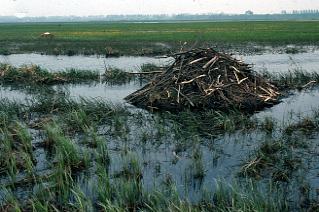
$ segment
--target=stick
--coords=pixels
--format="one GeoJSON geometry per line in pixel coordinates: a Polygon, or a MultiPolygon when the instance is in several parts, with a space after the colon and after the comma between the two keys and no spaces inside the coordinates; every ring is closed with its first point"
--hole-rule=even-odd
{"type": "Polygon", "coordinates": [[[180,90],[181,88],[179,84],[178,94],[177,99],[177,103],[180,103],[180,90]]]}
{"type": "Polygon", "coordinates": [[[316,83],[316,81],[311,81],[306,84],[301,87],[304,88],[312,84],[316,83]]]}
{"type": "Polygon", "coordinates": [[[236,72],[241,73],[238,69],[233,66],[230,66],[230,68],[234,69],[236,72]]]}
{"type": "Polygon", "coordinates": [[[203,69],[205,69],[209,67],[209,66],[214,64],[219,58],[217,55],[214,57],[203,66],[203,69]]]}
{"type": "Polygon", "coordinates": [[[195,63],[199,62],[207,58],[208,57],[205,57],[201,58],[194,60],[189,63],[189,65],[191,65],[195,63]]]}
{"type": "Polygon", "coordinates": [[[124,73],[136,75],[141,74],[156,74],[163,73],[163,71],[154,71],[150,72],[126,72],[124,73]]]}
{"type": "Polygon", "coordinates": [[[203,74],[203,75],[198,76],[190,80],[186,81],[184,81],[180,83],[181,85],[190,83],[197,79],[207,76],[203,74]]]}
{"type": "Polygon", "coordinates": [[[175,88],[172,89],[174,89],[182,96],[187,100],[188,100],[188,101],[191,105],[192,106],[194,107],[195,106],[193,102],[185,95],[179,91],[175,88]]]}

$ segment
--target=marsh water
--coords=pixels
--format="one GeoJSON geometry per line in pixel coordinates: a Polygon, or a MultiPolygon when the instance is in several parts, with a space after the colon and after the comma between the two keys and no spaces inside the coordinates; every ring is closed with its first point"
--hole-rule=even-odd
{"type": "Polygon", "coordinates": [[[93,56],[62,56],[64,55],[58,56],[35,54],[14,54],[12,55],[4,56],[0,56],[0,63],[7,63],[16,66],[26,65],[30,65],[34,64],[53,72],[57,71],[61,71],[74,68],[75,69],[85,70],[104,71],[105,69],[110,67],[117,68],[127,71],[135,71],[139,69],[143,64],[147,64],[151,63],[160,66],[170,62],[171,58],[140,57],[130,56],[115,57],[93,56]]]}
{"type": "MultiPolygon", "coordinates": [[[[6,56],[0,56],[0,63],[7,63],[15,66],[28,65],[34,64],[53,72],[56,71],[61,71],[72,68],[84,70],[93,70],[104,71],[106,67],[113,67],[129,71],[136,71],[144,64],[152,63],[159,66],[163,66],[171,63],[174,59],[170,58],[165,58],[128,56],[116,57],[92,56],[58,56],[35,54],[13,54],[6,56]]],[[[275,54],[268,53],[257,55],[235,55],[235,57],[244,61],[249,64],[253,64],[256,71],[262,71],[266,70],[270,72],[284,72],[289,70],[300,69],[311,71],[318,71],[317,67],[319,67],[319,50],[313,50],[315,51],[295,54],[277,53],[275,54]]]]}
{"type": "MultiPolygon", "coordinates": [[[[110,151],[111,163],[110,172],[119,173],[125,160],[121,153],[128,150],[137,156],[142,165],[144,189],[151,189],[169,178],[173,180],[179,193],[184,195],[195,201],[200,198],[203,188],[210,191],[215,189],[217,180],[222,180],[230,183],[238,175],[240,168],[250,155],[268,135],[257,131],[249,132],[235,132],[212,138],[207,138],[201,143],[176,140],[176,138],[167,135],[159,141],[153,134],[154,122],[153,115],[145,110],[141,114],[148,123],[141,126],[130,125],[129,142],[122,142],[110,136],[108,147],[110,151]],[[202,155],[202,162],[204,170],[204,177],[196,179],[191,177],[193,168],[192,156],[194,148],[198,148],[202,155]],[[149,134],[149,142],[141,144],[141,139],[145,134],[149,134]]],[[[109,58],[93,56],[51,56],[35,54],[16,54],[18,55],[0,56],[0,63],[7,63],[17,66],[35,64],[54,72],[72,68],[103,71],[107,67],[114,67],[130,71],[138,70],[144,63],[152,63],[158,65],[165,65],[171,62],[172,58],[130,57],[109,58]]],[[[293,91],[288,95],[277,105],[259,112],[252,116],[258,119],[269,117],[280,123],[285,124],[296,122],[305,116],[312,116],[314,110],[319,108],[319,89],[310,89],[302,91],[293,91]]],[[[118,85],[113,85],[105,83],[83,84],[69,84],[49,87],[58,95],[67,95],[76,100],[82,97],[87,98],[97,98],[117,104],[125,104],[124,97],[142,87],[143,83],[135,81],[126,84],[118,85]]],[[[319,51],[291,55],[287,54],[268,54],[237,57],[255,65],[255,70],[259,71],[282,72],[298,68],[308,71],[319,71],[319,51]]],[[[308,168],[304,177],[309,183],[311,188],[315,190],[319,188],[319,181],[318,177],[319,169],[317,165],[319,161],[318,151],[319,137],[315,136],[307,141],[312,145],[312,152],[303,154],[303,160],[308,160],[308,168]]],[[[36,96],[36,91],[13,85],[0,86],[0,98],[25,103],[36,96]]],[[[39,172],[48,170],[51,158],[47,156],[43,148],[38,148],[35,153],[38,164],[36,168],[39,172]]],[[[88,180],[86,174],[79,174],[78,182],[88,195],[93,195],[94,176],[88,180]]],[[[0,182],[5,184],[7,180],[0,177],[0,182]]],[[[296,186],[289,187],[292,194],[296,186]]],[[[38,130],[31,132],[35,135],[39,134],[38,130]]],[[[19,195],[24,196],[23,188],[19,195]]]]}

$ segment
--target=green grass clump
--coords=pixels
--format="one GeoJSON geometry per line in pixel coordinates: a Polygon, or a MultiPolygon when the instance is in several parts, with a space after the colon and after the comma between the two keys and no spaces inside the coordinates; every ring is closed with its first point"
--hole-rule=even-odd
{"type": "Polygon", "coordinates": [[[25,113],[27,109],[18,102],[14,101],[10,101],[7,99],[1,99],[0,104],[0,127],[4,127],[8,126],[10,122],[14,121],[18,121],[19,118],[22,118],[23,114],[25,113]]]}
{"type": "Polygon", "coordinates": [[[100,76],[99,72],[98,71],[80,70],[74,69],[70,69],[65,71],[56,73],[57,76],[60,77],[68,82],[77,83],[81,82],[98,81],[100,76]]]}
{"type": "Polygon", "coordinates": [[[53,75],[46,70],[42,69],[38,66],[35,65],[31,66],[23,66],[19,68],[16,68],[6,64],[1,64],[0,69],[1,75],[0,80],[3,82],[20,82],[27,83],[25,82],[44,83],[51,83],[56,80],[53,75]]]}
{"type": "Polygon", "coordinates": [[[201,147],[195,147],[193,152],[192,159],[192,164],[191,169],[193,173],[192,173],[194,178],[197,179],[203,179],[205,175],[205,171],[203,162],[203,158],[202,154],[203,154],[200,148],[201,147]]]}
{"type": "Polygon", "coordinates": [[[39,67],[35,65],[29,66],[24,66],[17,68],[11,66],[7,64],[0,64],[0,81],[4,83],[10,83],[37,84],[41,85],[45,84],[48,85],[66,83],[84,82],[97,81],[99,80],[100,76],[99,72],[95,71],[91,71],[71,69],[66,71],[53,73],[39,67]]]}
{"type": "Polygon", "coordinates": [[[0,55],[10,55],[11,54],[9,50],[5,48],[0,48],[0,55]]]}
{"type": "Polygon", "coordinates": [[[278,74],[264,72],[263,75],[277,86],[282,90],[293,89],[304,89],[307,84],[309,85],[308,86],[319,83],[319,74],[316,72],[307,72],[303,70],[299,69],[295,69],[297,70],[293,70],[286,73],[276,73],[278,74]],[[307,83],[311,82],[311,85],[307,83]]]}
{"type": "Polygon", "coordinates": [[[290,181],[292,175],[301,165],[302,161],[297,152],[292,149],[303,148],[306,146],[302,145],[303,141],[299,141],[289,142],[296,138],[285,137],[278,140],[266,140],[256,151],[250,158],[250,160],[246,164],[242,166],[240,173],[245,176],[254,177],[252,178],[260,179],[264,177],[271,177],[275,181],[282,181],[286,182],[290,181]]]}
{"type": "Polygon", "coordinates": [[[0,199],[1,200],[0,205],[0,210],[3,211],[13,211],[18,212],[22,211],[21,206],[21,205],[11,190],[4,188],[0,187],[1,194],[3,195],[0,199]]]}
{"type": "Polygon", "coordinates": [[[29,109],[30,112],[35,112],[43,114],[58,114],[62,116],[58,116],[71,126],[78,124],[73,119],[77,120],[82,124],[85,122],[90,123],[95,122],[100,125],[102,122],[107,120],[111,117],[117,115],[127,116],[131,114],[130,113],[125,106],[113,104],[109,102],[99,99],[94,99],[82,98],[77,101],[67,96],[62,95],[62,96],[55,95],[51,96],[40,96],[34,99],[31,103],[29,109]]]}
{"type": "Polygon", "coordinates": [[[291,136],[295,134],[295,135],[301,132],[306,135],[310,136],[319,131],[319,108],[312,110],[312,114],[313,115],[300,118],[301,119],[294,123],[292,123],[290,124],[283,129],[283,132],[288,135],[291,136]]]}
{"type": "Polygon", "coordinates": [[[13,122],[8,126],[4,128],[0,128],[1,135],[0,138],[0,174],[8,174],[11,178],[12,181],[15,181],[15,178],[19,171],[24,170],[30,175],[34,174],[33,173],[33,168],[36,162],[34,159],[33,155],[32,138],[27,130],[26,126],[23,125],[17,122],[13,122]]]}
{"type": "Polygon", "coordinates": [[[222,134],[226,132],[233,132],[237,129],[249,129],[256,128],[256,123],[250,119],[250,114],[244,114],[239,111],[230,109],[228,112],[225,112],[214,110],[199,112],[183,111],[176,114],[168,113],[164,114],[164,117],[168,118],[176,122],[175,124],[179,125],[178,129],[186,133],[198,133],[202,135],[213,135],[222,134]]]}
{"type": "Polygon", "coordinates": [[[58,162],[67,168],[69,168],[73,170],[80,170],[84,168],[88,167],[89,161],[89,157],[86,151],[80,150],[78,146],[69,138],[65,136],[64,135],[61,129],[55,124],[51,125],[48,125],[46,128],[47,135],[49,142],[50,143],[54,144],[56,157],[58,162]]]}
{"type": "Polygon", "coordinates": [[[141,166],[139,162],[137,157],[131,154],[130,153],[124,161],[122,171],[116,176],[124,177],[128,179],[133,179],[138,181],[139,180],[142,178],[142,171],[141,166]]]}
{"type": "Polygon", "coordinates": [[[217,185],[217,190],[213,196],[214,202],[214,207],[213,207],[215,211],[264,211],[290,211],[287,203],[281,195],[279,198],[280,192],[278,191],[274,191],[271,187],[269,192],[258,189],[258,187],[251,182],[245,183],[242,187],[236,184],[233,186],[224,186],[227,184],[219,182],[217,185]]]}
{"type": "Polygon", "coordinates": [[[163,68],[151,63],[145,63],[147,64],[143,64],[141,67],[141,72],[150,72],[157,71],[161,71],[163,68]]]}
{"type": "Polygon", "coordinates": [[[107,70],[106,70],[104,74],[104,79],[106,82],[113,83],[126,83],[134,79],[134,76],[131,74],[120,69],[115,68],[111,68],[107,70]]]}

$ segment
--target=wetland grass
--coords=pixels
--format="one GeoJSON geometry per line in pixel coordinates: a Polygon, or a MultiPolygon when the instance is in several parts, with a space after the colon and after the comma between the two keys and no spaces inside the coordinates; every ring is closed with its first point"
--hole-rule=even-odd
{"type": "Polygon", "coordinates": [[[0,55],[2,55],[6,56],[11,54],[9,50],[6,48],[0,48],[0,55]]]}
{"type": "Polygon", "coordinates": [[[203,162],[203,154],[200,148],[201,147],[195,147],[193,153],[192,158],[192,162],[191,169],[192,167],[193,177],[196,179],[203,179],[205,175],[205,170],[203,162]]]}
{"type": "Polygon", "coordinates": [[[49,141],[49,143],[54,145],[55,149],[56,159],[58,163],[70,168],[73,170],[80,170],[85,168],[88,167],[90,159],[89,158],[88,153],[84,150],[80,150],[80,148],[69,138],[65,136],[60,128],[60,127],[55,124],[46,127],[47,137],[49,141]]]}
{"type": "Polygon", "coordinates": [[[319,81],[319,73],[315,72],[308,72],[301,69],[295,69],[285,73],[270,73],[264,72],[262,75],[268,79],[282,90],[285,91],[293,89],[304,89],[312,86],[313,85],[318,85],[319,81]]]}
{"type": "Polygon", "coordinates": [[[168,186],[167,189],[159,190],[151,192],[141,192],[139,186],[134,182],[126,181],[125,185],[122,184],[119,188],[125,189],[125,194],[121,189],[116,195],[113,201],[108,195],[99,204],[105,211],[132,211],[136,210],[149,211],[160,211],[164,210],[173,211],[279,211],[289,211],[289,209],[286,202],[282,200],[282,197],[276,199],[276,194],[280,195],[280,191],[271,191],[273,196],[268,196],[263,192],[259,190],[252,183],[246,187],[234,186],[230,186],[225,183],[217,183],[217,190],[215,194],[205,195],[209,198],[204,198],[197,204],[193,204],[186,200],[180,198],[174,186],[168,186]]]}
{"type": "Polygon", "coordinates": [[[122,170],[119,174],[116,174],[116,176],[120,176],[125,178],[128,179],[134,179],[138,181],[139,180],[143,177],[142,170],[140,163],[137,157],[131,153],[127,153],[127,154],[124,160],[122,170]]]}
{"type": "Polygon", "coordinates": [[[26,127],[17,122],[13,122],[12,124],[4,128],[0,129],[1,134],[0,141],[0,175],[8,174],[13,182],[16,180],[17,174],[21,171],[26,171],[29,176],[33,176],[33,168],[36,162],[33,156],[32,138],[26,128],[26,127]]]}
{"type": "Polygon", "coordinates": [[[13,211],[18,212],[22,211],[21,206],[19,202],[16,198],[14,194],[13,194],[11,190],[5,188],[1,188],[2,192],[1,191],[2,197],[0,199],[1,200],[0,205],[0,209],[3,211],[13,211]]]}
{"type": "Polygon", "coordinates": [[[257,187],[253,181],[248,181],[242,185],[235,183],[231,186],[227,185],[227,183],[218,182],[216,192],[213,197],[214,201],[214,205],[213,209],[217,211],[279,211],[277,212],[286,211],[290,211],[288,204],[280,190],[273,189],[271,185],[269,185],[269,190],[270,191],[266,192],[257,187]]]}
{"type": "Polygon", "coordinates": [[[16,84],[14,83],[33,85],[51,85],[71,83],[85,83],[100,82],[104,82],[112,84],[124,84],[137,79],[137,76],[121,69],[113,68],[106,69],[104,73],[102,74],[98,71],[71,69],[63,71],[55,72],[51,72],[47,70],[35,65],[29,66],[14,67],[10,65],[6,64],[0,64],[0,82],[7,84],[16,84]]]}
{"type": "Polygon", "coordinates": [[[318,132],[319,126],[319,120],[317,115],[314,115],[312,118],[308,117],[302,118],[299,122],[292,124],[288,125],[284,130],[284,133],[288,134],[286,135],[291,135],[294,133],[301,132],[307,135],[310,135],[314,133],[314,132],[318,132]]]}
{"type": "Polygon", "coordinates": [[[260,128],[263,130],[268,133],[272,133],[273,132],[275,128],[277,123],[276,122],[272,117],[265,117],[265,119],[261,122],[260,126],[261,124],[260,128]]]}
{"type": "Polygon", "coordinates": [[[120,69],[115,68],[111,68],[106,70],[105,71],[104,75],[104,80],[109,83],[114,84],[124,84],[129,82],[134,79],[134,75],[131,74],[120,69]]]}
{"type": "Polygon", "coordinates": [[[11,101],[7,99],[1,99],[0,104],[0,127],[4,127],[8,126],[11,121],[14,120],[18,121],[17,120],[24,117],[26,111],[26,107],[22,105],[19,102],[15,101],[11,101]]]}
{"type": "Polygon", "coordinates": [[[7,64],[0,64],[0,81],[4,83],[16,83],[39,84],[46,84],[48,85],[66,83],[83,82],[94,81],[98,81],[100,76],[99,72],[71,69],[66,71],[53,73],[39,67],[35,65],[29,66],[22,66],[18,68],[12,66],[7,64]]]}
{"type": "Polygon", "coordinates": [[[54,115],[54,114],[58,115],[58,118],[66,124],[66,127],[73,128],[76,130],[83,130],[92,125],[96,122],[96,124],[101,124],[106,121],[110,118],[117,115],[128,116],[130,115],[130,113],[125,106],[113,104],[109,102],[104,101],[100,99],[92,99],[82,98],[78,101],[70,98],[64,95],[55,95],[51,96],[41,96],[36,98],[31,102],[28,110],[31,112],[40,113],[45,115],[49,114],[54,115]]]}
{"type": "MultiPolygon", "coordinates": [[[[166,210],[177,211],[289,211],[284,197],[265,192],[257,189],[252,185],[243,187],[229,186],[224,183],[218,184],[217,190],[206,195],[201,191],[201,195],[207,196],[195,202],[180,194],[174,187],[174,179],[167,180],[168,184],[159,186],[149,190],[144,190],[143,184],[144,168],[141,164],[141,158],[135,154],[136,143],[142,142],[147,147],[154,139],[157,146],[169,141],[170,145],[175,145],[177,154],[192,150],[190,154],[191,176],[195,179],[207,178],[202,147],[205,139],[232,133],[238,130],[265,130],[269,138],[264,140],[252,155],[242,169],[244,176],[252,179],[269,177],[273,181],[290,181],[296,171],[302,166],[302,162],[294,150],[305,148],[303,139],[293,134],[278,138],[270,138],[272,132],[277,130],[278,124],[269,119],[260,123],[250,118],[250,114],[244,114],[235,110],[228,113],[216,111],[208,111],[204,113],[185,111],[178,114],[168,113],[156,113],[149,115],[142,113],[134,113],[124,106],[111,104],[102,100],[88,99],[73,100],[66,96],[53,93],[49,95],[41,95],[22,106],[18,103],[7,100],[0,102],[1,125],[0,148],[0,177],[4,176],[9,178],[10,185],[0,189],[0,195],[6,190],[10,191],[5,201],[0,200],[0,210],[12,209],[16,211],[26,211],[30,210],[49,211],[160,211],[166,210]],[[51,153],[48,176],[42,178],[36,175],[35,164],[33,158],[35,154],[35,147],[31,144],[36,139],[41,139],[48,144],[42,148],[51,153]],[[36,192],[27,194],[21,200],[15,189],[21,189],[20,185],[15,183],[22,173],[36,180],[29,181],[27,185],[34,185],[36,192]],[[87,173],[95,185],[89,193],[78,180],[78,175],[87,173]],[[37,138],[28,132],[29,123],[38,118],[42,122],[36,130],[44,133],[43,137],[37,138]],[[120,165],[120,171],[114,173],[112,165],[117,164],[111,154],[120,154],[124,152],[123,161],[120,165]],[[141,132],[141,136],[135,142],[134,132],[138,128],[141,132]],[[97,196],[89,196],[93,192],[97,196]]],[[[300,125],[292,126],[293,131],[313,128],[313,124],[318,127],[318,114],[310,120],[306,121],[300,125]]],[[[159,162],[156,167],[158,175],[164,175],[166,167],[159,162]]]]}
{"type": "Polygon", "coordinates": [[[204,135],[215,135],[234,132],[235,130],[240,129],[246,130],[253,129],[257,127],[255,120],[250,119],[250,114],[245,114],[240,112],[235,109],[231,109],[227,112],[224,112],[216,110],[201,111],[199,112],[183,111],[176,114],[171,113],[167,113],[163,114],[164,117],[174,121],[176,126],[180,126],[176,128],[179,132],[181,130],[185,133],[197,134],[204,135]]]}
{"type": "Polygon", "coordinates": [[[149,72],[162,71],[164,70],[163,67],[160,67],[154,64],[150,63],[145,63],[147,64],[143,64],[140,68],[140,71],[143,72],[149,72]]]}
{"type": "MultiPolygon", "coordinates": [[[[298,143],[294,142],[290,142],[289,138],[284,139],[282,138],[278,140],[271,139],[267,140],[263,143],[261,145],[251,157],[251,158],[246,164],[242,166],[240,173],[245,176],[252,177],[256,179],[261,179],[267,177],[271,177],[275,181],[282,181],[287,182],[291,180],[293,174],[302,164],[302,159],[298,155],[298,151],[294,150],[298,146],[294,145],[298,143]]],[[[304,148],[303,146],[299,146],[299,148],[304,148]]]]}
{"type": "Polygon", "coordinates": [[[96,153],[96,160],[98,164],[104,165],[104,167],[108,166],[110,164],[111,160],[108,150],[107,143],[106,141],[101,139],[102,138],[98,138],[97,140],[96,153]]]}

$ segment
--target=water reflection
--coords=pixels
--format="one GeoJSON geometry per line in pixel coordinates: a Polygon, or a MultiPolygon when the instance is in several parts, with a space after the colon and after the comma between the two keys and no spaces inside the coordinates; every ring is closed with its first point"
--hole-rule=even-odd
{"type": "MultiPolygon", "coordinates": [[[[140,68],[144,64],[151,63],[160,66],[166,65],[172,63],[172,58],[160,58],[136,56],[124,56],[115,58],[99,56],[58,56],[34,54],[12,54],[14,55],[0,56],[0,63],[8,63],[14,66],[28,65],[35,64],[40,66],[53,72],[56,71],[60,71],[72,68],[86,70],[95,70],[104,71],[106,67],[114,67],[129,71],[135,71],[140,68]]],[[[276,54],[248,55],[249,56],[236,55],[235,57],[249,63],[254,64],[255,71],[262,71],[266,70],[272,72],[283,72],[299,68],[309,71],[319,71],[319,51],[310,52],[295,54],[276,54]]]]}
{"type": "Polygon", "coordinates": [[[108,58],[101,56],[54,56],[50,55],[30,54],[14,54],[12,55],[4,56],[0,56],[0,63],[7,63],[16,66],[29,65],[34,64],[53,72],[56,71],[61,71],[74,68],[84,70],[95,70],[104,71],[106,67],[115,67],[123,70],[130,71],[135,71],[140,68],[144,64],[151,63],[160,66],[170,62],[172,60],[169,58],[164,58],[125,56],[113,58],[108,58]]]}
{"type": "Polygon", "coordinates": [[[272,117],[276,122],[284,124],[288,124],[293,122],[297,122],[301,118],[312,115],[314,111],[319,109],[319,89],[311,89],[313,90],[298,91],[294,91],[291,95],[286,98],[282,99],[281,103],[265,110],[260,112],[255,115],[256,118],[262,119],[266,117],[272,117]]]}

